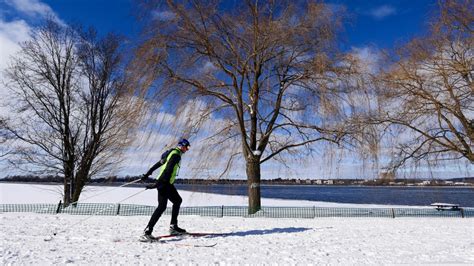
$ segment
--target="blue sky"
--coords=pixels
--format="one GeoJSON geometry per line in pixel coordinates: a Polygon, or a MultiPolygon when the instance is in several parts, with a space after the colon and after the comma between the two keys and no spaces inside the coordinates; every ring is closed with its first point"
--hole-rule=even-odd
{"type": "MultiPolygon", "coordinates": [[[[347,19],[340,37],[339,45],[342,50],[358,53],[367,58],[376,55],[379,49],[389,49],[401,44],[414,37],[424,34],[428,28],[428,16],[436,11],[437,0],[419,0],[415,1],[405,0],[394,1],[388,0],[326,0],[334,9],[345,8],[347,19]]],[[[85,26],[94,26],[102,34],[113,32],[123,35],[129,38],[132,44],[138,37],[140,29],[136,19],[137,11],[135,0],[0,0],[0,22],[6,23],[22,21],[29,26],[33,26],[42,21],[47,14],[53,14],[57,19],[69,24],[81,24],[85,26]]],[[[22,41],[21,36],[17,40],[22,41]]]]}
{"type": "Polygon", "coordinates": [[[347,9],[349,17],[350,16],[346,29],[347,42],[350,47],[370,46],[374,45],[379,48],[390,48],[394,45],[406,41],[415,36],[426,32],[427,26],[427,18],[433,10],[436,10],[436,1],[424,0],[407,0],[391,1],[373,0],[369,1],[359,0],[335,0],[328,3],[344,5],[347,9]]]}
{"type": "MultiPolygon", "coordinates": [[[[393,48],[404,43],[414,37],[422,35],[428,30],[428,17],[437,10],[437,0],[419,0],[415,1],[407,0],[327,0],[326,2],[335,9],[345,9],[347,17],[338,44],[342,50],[354,53],[366,60],[376,63],[380,50],[393,48]]],[[[140,28],[136,18],[138,10],[136,6],[137,0],[0,0],[0,22],[6,23],[11,22],[23,22],[30,27],[36,25],[43,20],[47,14],[52,14],[59,20],[69,24],[81,24],[85,26],[94,26],[101,35],[110,32],[117,33],[129,37],[131,45],[138,39],[140,28]]],[[[9,36],[9,40],[24,41],[23,35],[15,38],[9,36]]],[[[14,26],[24,26],[15,24],[7,26],[13,30],[14,26]]],[[[9,34],[19,35],[15,32],[9,34]]],[[[230,2],[239,0],[227,0],[230,2]]]]}
{"type": "MultiPolygon", "coordinates": [[[[85,26],[94,26],[102,34],[113,32],[127,36],[133,42],[140,30],[135,18],[134,0],[0,0],[0,71],[6,66],[7,58],[19,49],[18,42],[27,40],[29,36],[29,31],[49,14],[53,16],[59,21],[66,23],[79,23],[85,26]]],[[[327,2],[335,8],[345,7],[349,16],[342,36],[342,40],[339,44],[343,50],[355,52],[370,60],[377,56],[377,49],[390,49],[405,42],[413,37],[424,34],[428,27],[428,18],[431,13],[436,12],[436,0],[402,0],[398,1],[378,0],[367,1],[361,0],[328,0],[327,2]]],[[[155,152],[161,154],[162,147],[149,147],[143,162],[143,151],[135,151],[136,155],[131,154],[132,159],[128,160],[127,172],[121,172],[127,174],[133,174],[145,172],[148,165],[154,164],[155,152]],[[141,160],[136,162],[133,158],[137,158],[141,160]]],[[[447,177],[458,176],[466,176],[468,167],[472,172],[472,167],[460,165],[435,170],[437,176],[447,177]]],[[[351,164],[360,164],[360,162],[349,162],[345,165],[337,166],[337,170],[325,169],[334,177],[344,177],[353,176],[354,170],[351,164]]],[[[314,162],[312,167],[300,169],[293,174],[307,176],[313,171],[324,172],[324,162],[314,162]]],[[[8,99],[8,92],[0,87],[0,98],[8,99]]],[[[360,170],[363,177],[364,169],[360,170]]],[[[2,112],[2,105],[0,105],[0,112],[2,112]]],[[[262,172],[268,170],[264,168],[262,172]]]]}
{"type": "MultiPolygon", "coordinates": [[[[427,23],[426,18],[436,7],[436,0],[419,0],[415,1],[409,0],[392,1],[386,0],[373,0],[369,1],[361,0],[331,0],[326,3],[338,6],[344,6],[347,10],[350,17],[345,28],[343,47],[348,50],[352,47],[373,46],[380,48],[389,48],[416,35],[421,34],[426,30],[427,23]]],[[[0,0],[1,15],[6,21],[25,17],[26,13],[16,9],[15,4],[20,3],[42,3],[50,7],[53,12],[62,20],[68,23],[79,23],[96,27],[102,33],[113,31],[134,38],[139,30],[134,17],[134,0],[46,0],[42,1],[34,0],[0,0]]],[[[28,21],[32,22],[40,16],[29,16],[28,21]]]]}
{"type": "Polygon", "coordinates": [[[134,12],[132,9],[133,3],[139,1],[127,0],[55,0],[51,1],[42,1],[47,4],[63,19],[68,23],[75,22],[79,22],[87,26],[91,25],[103,32],[114,32],[130,36],[134,36],[139,30],[137,26],[134,12]]]}

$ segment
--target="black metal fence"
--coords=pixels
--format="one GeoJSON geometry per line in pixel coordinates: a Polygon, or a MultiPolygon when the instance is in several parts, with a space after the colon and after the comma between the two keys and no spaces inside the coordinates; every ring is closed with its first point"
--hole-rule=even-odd
{"type": "MultiPolygon", "coordinates": [[[[228,217],[232,216],[241,217],[294,218],[309,218],[336,217],[375,217],[386,218],[409,217],[449,217],[470,218],[474,217],[474,208],[461,208],[458,210],[438,210],[434,208],[345,208],[323,207],[263,207],[260,211],[255,214],[248,214],[248,208],[244,206],[211,206],[209,207],[182,207],[180,210],[180,215],[194,215],[216,217],[228,217]]],[[[0,204],[0,212],[27,212],[51,214],[57,214],[62,213],[74,215],[109,215],[132,216],[143,215],[147,216],[152,214],[155,208],[154,206],[150,206],[127,204],[85,203],[80,203],[66,207],[60,203],[56,204],[0,204]]],[[[167,208],[165,215],[171,215],[171,208],[167,208]]]]}

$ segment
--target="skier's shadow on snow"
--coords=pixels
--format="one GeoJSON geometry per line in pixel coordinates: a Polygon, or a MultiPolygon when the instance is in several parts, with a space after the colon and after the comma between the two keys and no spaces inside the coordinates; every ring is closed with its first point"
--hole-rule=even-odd
{"type": "MultiPolygon", "coordinates": [[[[207,239],[212,238],[235,237],[242,237],[256,235],[268,235],[273,234],[292,233],[296,233],[308,231],[313,230],[320,229],[322,228],[314,228],[294,227],[289,227],[285,228],[278,228],[258,230],[252,230],[236,232],[226,233],[216,233],[204,234],[198,237],[202,237],[207,239]]],[[[175,239],[169,240],[166,242],[175,242],[183,240],[183,238],[179,238],[175,239]]],[[[331,228],[333,227],[328,227],[331,228]]]]}
{"type": "Polygon", "coordinates": [[[252,230],[236,232],[218,234],[214,234],[206,236],[206,238],[227,237],[242,237],[256,235],[268,235],[272,234],[291,233],[295,233],[304,232],[309,230],[313,230],[315,228],[293,227],[288,227],[286,228],[278,228],[268,229],[252,230]]]}

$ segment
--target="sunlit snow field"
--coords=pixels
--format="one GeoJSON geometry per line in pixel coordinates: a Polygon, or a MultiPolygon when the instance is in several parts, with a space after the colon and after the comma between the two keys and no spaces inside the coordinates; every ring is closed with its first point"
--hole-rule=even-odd
{"type": "MultiPolygon", "coordinates": [[[[365,264],[474,264],[474,219],[450,218],[339,218],[292,219],[227,217],[222,218],[181,215],[179,225],[191,232],[211,232],[225,234],[220,236],[168,238],[158,243],[142,243],[137,240],[148,221],[149,216],[97,216],[93,217],[62,214],[57,215],[24,213],[1,213],[1,260],[3,265],[22,265],[27,264],[48,265],[52,264],[99,265],[123,265],[140,264],[151,265],[174,264],[182,265],[197,264],[277,264],[281,265],[334,264],[344,265],[365,264]],[[215,247],[201,247],[215,244],[215,247]]],[[[58,203],[60,196],[52,186],[12,184],[0,184],[1,203],[58,203]]],[[[193,193],[181,191],[185,206],[226,205],[246,205],[245,197],[193,193]]],[[[91,198],[88,202],[117,202],[141,188],[100,188],[90,187],[84,198],[111,189],[102,195],[107,201],[91,198]]],[[[156,205],[156,191],[145,191],[126,203],[156,205]]],[[[276,206],[311,206],[325,203],[303,202],[264,199],[262,204],[276,206]]],[[[154,235],[166,234],[170,216],[162,216],[155,229],[154,235]]]]}

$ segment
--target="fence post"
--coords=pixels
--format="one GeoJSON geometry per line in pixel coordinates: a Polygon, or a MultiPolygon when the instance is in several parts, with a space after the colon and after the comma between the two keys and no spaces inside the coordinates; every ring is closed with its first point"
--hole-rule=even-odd
{"type": "Polygon", "coordinates": [[[314,207],[313,205],[313,219],[317,218],[316,217],[315,205],[314,207]]]}
{"type": "Polygon", "coordinates": [[[58,206],[56,210],[56,214],[60,213],[60,210],[62,202],[61,199],[58,204],[58,206]]]}
{"type": "Polygon", "coordinates": [[[460,208],[461,216],[463,218],[465,218],[464,213],[464,209],[462,208],[460,208]]]}
{"type": "Polygon", "coordinates": [[[224,216],[224,205],[222,205],[221,208],[221,218],[225,217],[224,216]]]}
{"type": "Polygon", "coordinates": [[[391,208],[392,216],[392,218],[395,218],[395,213],[393,208],[391,208]]]}
{"type": "Polygon", "coordinates": [[[121,206],[119,202],[118,205],[116,215],[118,216],[120,212],[120,206],[121,206]]]}

